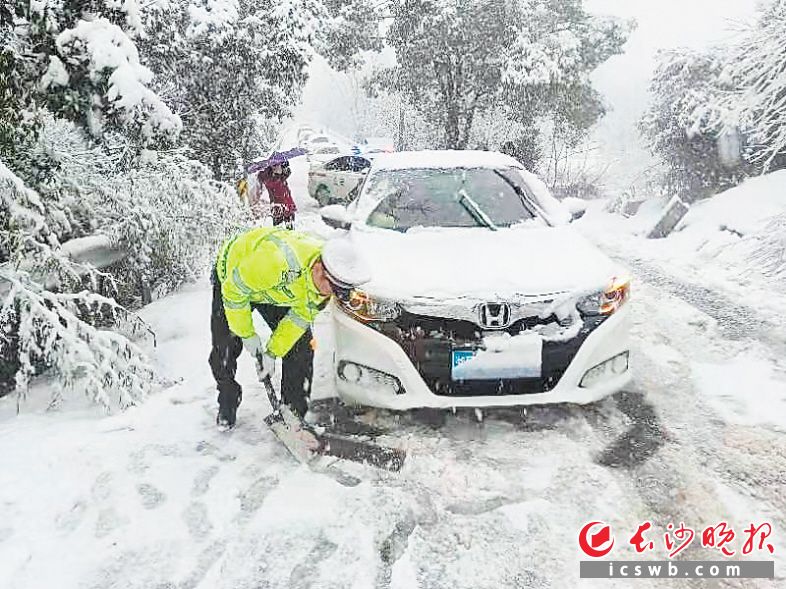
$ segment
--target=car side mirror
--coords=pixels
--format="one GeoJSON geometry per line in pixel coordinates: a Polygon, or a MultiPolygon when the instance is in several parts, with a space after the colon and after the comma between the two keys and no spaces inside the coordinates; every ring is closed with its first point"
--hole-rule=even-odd
{"type": "Polygon", "coordinates": [[[583,217],[586,212],[586,208],[582,210],[572,211],[571,214],[571,222],[573,222],[583,217]]]}
{"type": "Polygon", "coordinates": [[[348,230],[351,226],[351,221],[350,216],[344,206],[337,204],[326,206],[320,209],[320,215],[323,221],[329,226],[338,229],[348,230]]]}

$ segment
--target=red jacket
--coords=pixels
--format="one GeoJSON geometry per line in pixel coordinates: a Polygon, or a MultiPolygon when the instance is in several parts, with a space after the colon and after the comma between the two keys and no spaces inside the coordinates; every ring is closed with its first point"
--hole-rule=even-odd
{"type": "Polygon", "coordinates": [[[291,173],[289,166],[284,166],[282,174],[278,175],[273,173],[271,168],[267,168],[259,172],[257,177],[259,185],[265,187],[269,195],[271,204],[278,204],[282,205],[286,212],[286,217],[293,216],[297,209],[288,185],[287,179],[291,173]]]}

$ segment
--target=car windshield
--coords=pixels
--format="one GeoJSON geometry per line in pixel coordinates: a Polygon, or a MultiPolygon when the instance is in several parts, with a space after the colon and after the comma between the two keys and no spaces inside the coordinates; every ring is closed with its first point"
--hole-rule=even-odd
{"type": "Polygon", "coordinates": [[[513,169],[470,168],[466,169],[453,168],[449,169],[411,169],[380,171],[371,178],[363,197],[380,202],[367,219],[368,226],[404,231],[414,227],[485,227],[492,229],[507,227],[536,218],[532,208],[526,201],[521,188],[511,178],[513,169]]]}

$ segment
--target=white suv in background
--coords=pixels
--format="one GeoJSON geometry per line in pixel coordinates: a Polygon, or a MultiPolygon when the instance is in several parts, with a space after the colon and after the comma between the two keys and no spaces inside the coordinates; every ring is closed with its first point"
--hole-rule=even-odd
{"type": "Polygon", "coordinates": [[[344,155],[330,159],[324,163],[313,161],[310,168],[308,187],[309,194],[322,206],[337,203],[347,203],[352,192],[363,180],[371,165],[371,161],[365,157],[353,155],[344,155]]]}

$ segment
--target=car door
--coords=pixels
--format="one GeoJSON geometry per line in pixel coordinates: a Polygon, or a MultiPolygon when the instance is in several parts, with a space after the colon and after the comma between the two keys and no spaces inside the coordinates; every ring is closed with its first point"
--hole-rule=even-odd
{"type": "Polygon", "coordinates": [[[349,195],[364,179],[371,165],[370,161],[365,158],[358,156],[349,156],[347,159],[347,170],[342,172],[344,180],[342,185],[342,189],[344,193],[342,197],[346,200],[350,200],[349,195]]]}
{"type": "Polygon", "coordinates": [[[317,191],[321,185],[327,183],[328,174],[328,170],[325,169],[327,164],[314,161],[310,164],[308,188],[309,194],[313,197],[315,197],[317,191]]]}
{"type": "MultiPolygon", "coordinates": [[[[319,200],[318,193],[326,190],[330,201],[339,200],[344,198],[339,182],[341,172],[348,165],[346,156],[342,156],[331,160],[324,164],[313,169],[310,175],[309,188],[311,195],[319,200]]],[[[325,202],[329,202],[326,198],[325,202]]]]}
{"type": "Polygon", "coordinates": [[[347,185],[347,176],[351,158],[348,156],[342,156],[330,162],[327,174],[332,199],[342,201],[346,200],[349,191],[352,187],[347,185]]]}

